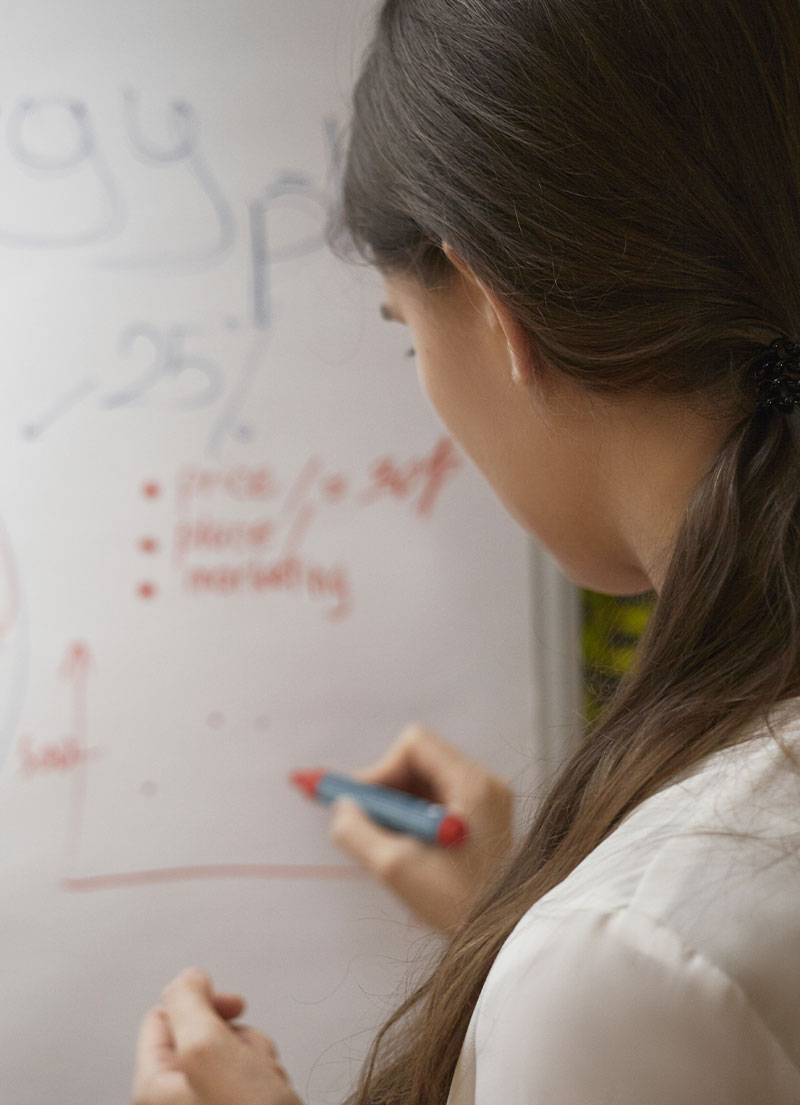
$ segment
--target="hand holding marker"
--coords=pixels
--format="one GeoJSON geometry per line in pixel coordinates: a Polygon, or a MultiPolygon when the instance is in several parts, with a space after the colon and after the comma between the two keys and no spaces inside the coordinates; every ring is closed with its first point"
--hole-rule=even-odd
{"type": "Polygon", "coordinates": [[[460,845],[467,836],[467,829],[463,820],[443,806],[392,788],[360,782],[346,775],[316,769],[292,772],[290,781],[318,801],[328,804],[343,796],[355,800],[373,820],[391,830],[413,836],[426,843],[447,847],[460,845]]]}

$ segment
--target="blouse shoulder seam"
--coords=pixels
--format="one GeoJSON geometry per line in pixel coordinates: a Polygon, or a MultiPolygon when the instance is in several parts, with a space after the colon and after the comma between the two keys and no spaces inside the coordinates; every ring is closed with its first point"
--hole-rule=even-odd
{"type": "Polygon", "coordinates": [[[650,924],[669,933],[686,953],[698,959],[723,979],[727,985],[739,995],[750,1012],[773,1042],[789,1065],[800,1074],[800,1066],[788,1053],[782,1043],[757,1009],[743,987],[720,965],[712,957],[687,943],[681,934],[671,925],[662,918],[653,916],[640,908],[627,904],[604,910],[597,910],[586,906],[580,912],[593,913],[599,917],[609,917],[626,915],[641,918],[650,924]]]}

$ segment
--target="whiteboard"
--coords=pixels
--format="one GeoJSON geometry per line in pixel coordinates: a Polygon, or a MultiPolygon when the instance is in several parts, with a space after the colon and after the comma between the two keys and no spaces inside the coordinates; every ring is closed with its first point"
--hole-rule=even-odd
{"type": "Polygon", "coordinates": [[[380,320],[380,279],[332,258],[322,239],[323,214],[336,186],[333,154],[374,7],[363,0],[71,0],[37,0],[5,11],[0,86],[0,264],[3,276],[0,429],[0,927],[4,1008],[0,1055],[3,1105],[69,1105],[127,1100],[135,1035],[142,1015],[178,969],[202,964],[220,987],[246,994],[249,1021],[275,1037],[298,1090],[309,1102],[336,1101],[345,1092],[424,930],[327,841],[327,813],[301,799],[285,781],[289,770],[321,764],[348,771],[379,757],[404,724],[419,718],[482,757],[524,789],[537,772],[532,729],[547,690],[536,682],[538,637],[529,625],[530,545],[454,445],[420,393],[404,330],[380,320]]]}

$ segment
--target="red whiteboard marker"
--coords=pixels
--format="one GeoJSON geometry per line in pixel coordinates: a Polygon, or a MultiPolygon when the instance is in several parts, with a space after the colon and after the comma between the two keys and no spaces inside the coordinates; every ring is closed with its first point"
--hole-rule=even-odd
{"type": "Polygon", "coordinates": [[[328,805],[340,797],[348,797],[357,802],[374,821],[394,831],[413,836],[426,843],[448,847],[461,845],[467,835],[466,823],[457,815],[452,813],[444,806],[391,788],[360,782],[348,776],[320,769],[293,772],[289,781],[315,799],[328,805]]]}

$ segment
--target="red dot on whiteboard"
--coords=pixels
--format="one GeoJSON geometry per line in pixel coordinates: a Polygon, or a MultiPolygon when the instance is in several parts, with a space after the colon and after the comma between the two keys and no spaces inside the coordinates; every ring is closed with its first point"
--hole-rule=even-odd
{"type": "Polygon", "coordinates": [[[161,492],[160,484],[151,481],[144,484],[142,490],[143,495],[148,498],[155,498],[159,496],[161,492]]]}
{"type": "Polygon", "coordinates": [[[340,499],[347,493],[348,487],[348,482],[345,476],[337,475],[327,479],[323,485],[323,493],[329,500],[336,501],[340,499]]]}
{"type": "Polygon", "coordinates": [[[153,553],[157,552],[159,547],[158,542],[155,538],[149,537],[145,537],[140,540],[139,545],[142,552],[149,553],[153,553]]]}
{"type": "Polygon", "coordinates": [[[153,583],[147,582],[142,582],[138,588],[138,594],[143,599],[152,599],[156,593],[156,587],[153,583]]]}

